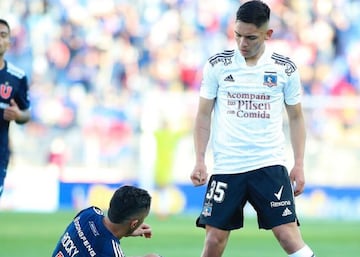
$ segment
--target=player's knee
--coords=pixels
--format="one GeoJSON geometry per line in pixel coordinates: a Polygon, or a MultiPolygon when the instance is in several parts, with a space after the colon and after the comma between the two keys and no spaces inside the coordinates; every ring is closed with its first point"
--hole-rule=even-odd
{"type": "Polygon", "coordinates": [[[300,232],[297,227],[294,227],[290,225],[282,225],[278,227],[273,229],[273,232],[275,236],[284,250],[289,253],[301,248],[304,244],[300,232]]]}
{"type": "Polygon", "coordinates": [[[213,247],[222,249],[223,248],[226,246],[227,240],[228,237],[225,235],[221,235],[212,233],[206,236],[206,245],[209,247],[213,247]]]}

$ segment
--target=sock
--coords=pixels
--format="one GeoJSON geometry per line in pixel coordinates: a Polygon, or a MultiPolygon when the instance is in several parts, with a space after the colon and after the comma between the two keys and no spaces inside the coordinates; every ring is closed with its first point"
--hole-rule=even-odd
{"type": "Polygon", "coordinates": [[[292,257],[315,257],[314,253],[313,252],[309,247],[310,246],[305,245],[305,246],[296,252],[289,255],[287,256],[292,257]]]}

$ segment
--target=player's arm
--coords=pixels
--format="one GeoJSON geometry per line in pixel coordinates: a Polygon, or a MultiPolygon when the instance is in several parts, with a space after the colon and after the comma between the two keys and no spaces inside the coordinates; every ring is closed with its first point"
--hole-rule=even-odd
{"type": "Polygon", "coordinates": [[[194,131],[194,143],[196,159],[196,163],[193,172],[191,173],[191,177],[192,183],[196,186],[202,185],[206,183],[207,177],[208,176],[205,163],[205,156],[206,150],[210,135],[211,119],[212,112],[214,104],[214,99],[208,99],[200,97],[197,115],[196,115],[194,131]]]}
{"type": "Polygon", "coordinates": [[[19,124],[23,124],[30,120],[30,111],[29,109],[23,110],[20,109],[18,105],[13,98],[10,101],[10,105],[4,111],[4,119],[10,121],[14,120],[15,122],[19,124]]]}
{"type": "Polygon", "coordinates": [[[29,109],[25,110],[21,110],[20,113],[19,118],[14,121],[19,124],[23,124],[29,121],[31,117],[31,114],[29,109]]]}
{"type": "Polygon", "coordinates": [[[302,108],[300,103],[294,105],[286,105],[286,108],[289,120],[290,136],[291,144],[293,149],[294,159],[294,166],[290,173],[290,178],[292,182],[293,182],[295,186],[294,191],[295,196],[299,195],[303,192],[305,183],[304,168],[304,157],[306,134],[305,123],[303,115],[302,108]]]}

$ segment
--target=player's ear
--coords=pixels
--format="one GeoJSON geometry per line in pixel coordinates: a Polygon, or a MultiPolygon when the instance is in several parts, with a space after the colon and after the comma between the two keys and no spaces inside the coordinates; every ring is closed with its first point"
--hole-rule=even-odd
{"type": "Polygon", "coordinates": [[[131,220],[130,225],[131,228],[134,229],[136,228],[139,222],[139,220],[137,219],[133,220],[131,220]]]}
{"type": "Polygon", "coordinates": [[[266,31],[265,40],[266,40],[270,39],[273,33],[273,29],[269,29],[266,31]]]}

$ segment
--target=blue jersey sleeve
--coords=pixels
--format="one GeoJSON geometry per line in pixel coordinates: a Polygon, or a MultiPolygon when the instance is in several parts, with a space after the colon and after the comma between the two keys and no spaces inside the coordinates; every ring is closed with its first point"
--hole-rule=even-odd
{"type": "Polygon", "coordinates": [[[14,97],[15,102],[18,104],[18,105],[21,110],[25,110],[30,108],[30,107],[29,86],[28,81],[26,76],[24,76],[20,79],[19,84],[18,92],[14,97]]]}

